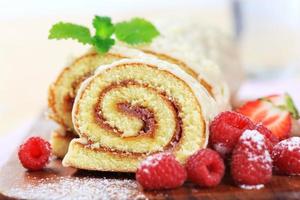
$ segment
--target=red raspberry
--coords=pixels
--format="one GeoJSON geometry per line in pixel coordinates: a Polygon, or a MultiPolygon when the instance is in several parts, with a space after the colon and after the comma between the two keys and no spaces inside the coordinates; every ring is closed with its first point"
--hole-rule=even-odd
{"type": "Polygon", "coordinates": [[[256,130],[263,135],[264,135],[264,136],[266,140],[266,144],[269,151],[269,153],[271,153],[274,145],[276,145],[279,141],[279,139],[267,128],[263,125],[261,124],[257,124],[255,128],[255,130],[256,130]]]}
{"type": "Polygon", "coordinates": [[[300,175],[300,137],[291,137],[291,138],[284,140],[280,142],[276,145],[274,146],[272,154],[273,162],[276,171],[282,174],[293,175],[300,175]]]}
{"type": "Polygon", "coordinates": [[[231,173],[233,178],[236,183],[242,187],[248,188],[262,186],[262,184],[268,183],[271,179],[272,175],[272,160],[269,152],[267,148],[265,137],[256,130],[248,130],[243,133],[238,142],[234,150],[233,150],[231,166],[231,173]]]}
{"type": "Polygon", "coordinates": [[[253,129],[256,127],[255,126],[251,120],[245,116],[236,112],[227,111],[220,114],[214,119],[210,125],[210,143],[213,148],[223,156],[230,153],[234,147],[242,133],[246,130],[249,129],[253,129]]]}
{"type": "Polygon", "coordinates": [[[143,161],[142,162],[136,173],[136,180],[146,189],[169,189],[178,187],[182,185],[186,179],[187,175],[184,167],[176,160],[174,156],[168,153],[159,153],[150,156],[143,161]]]}
{"type": "Polygon", "coordinates": [[[27,141],[20,146],[19,149],[18,153],[19,159],[24,168],[26,168],[29,170],[33,170],[33,171],[42,169],[48,162],[50,157],[51,149],[49,142],[48,142],[43,139],[39,137],[30,137],[27,141]]]}
{"type": "Polygon", "coordinates": [[[221,182],[222,178],[224,175],[225,168],[223,160],[218,153],[210,149],[202,149],[190,157],[187,162],[187,172],[189,180],[201,186],[209,187],[216,186],[221,182]]]}

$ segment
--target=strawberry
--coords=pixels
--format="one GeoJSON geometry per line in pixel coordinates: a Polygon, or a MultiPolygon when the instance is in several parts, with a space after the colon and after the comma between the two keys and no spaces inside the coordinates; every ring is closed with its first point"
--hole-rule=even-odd
{"type": "Polygon", "coordinates": [[[280,140],[287,139],[290,135],[292,126],[292,122],[293,118],[298,120],[299,115],[297,110],[291,98],[287,93],[282,95],[272,95],[248,102],[238,109],[236,111],[240,113],[249,117],[253,122],[257,123],[261,123],[265,126],[280,140]]]}

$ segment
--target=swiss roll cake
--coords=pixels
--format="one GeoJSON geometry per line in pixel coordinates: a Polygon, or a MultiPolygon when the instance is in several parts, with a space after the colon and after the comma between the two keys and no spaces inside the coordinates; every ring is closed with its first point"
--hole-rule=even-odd
{"type": "Polygon", "coordinates": [[[73,107],[72,114],[73,125],[80,138],[72,140],[67,153],[63,160],[63,165],[82,169],[106,171],[135,172],[139,164],[147,155],[163,151],[168,151],[175,155],[180,162],[184,164],[188,157],[200,149],[206,147],[208,139],[208,123],[220,110],[216,101],[202,83],[176,65],[147,55],[135,50],[127,50],[127,55],[140,57],[133,59],[123,59],[107,65],[100,66],[93,75],[82,83],[77,93],[73,107]]]}
{"type": "MultiPolygon", "coordinates": [[[[205,34],[205,29],[194,29],[192,23],[188,23],[185,25],[160,25],[161,35],[153,40],[152,44],[144,45],[128,46],[118,41],[106,54],[97,53],[93,47],[89,52],[73,61],[70,65],[64,68],[49,89],[48,101],[50,112],[49,116],[59,124],[66,132],[73,133],[74,137],[79,136],[73,124],[71,115],[75,98],[80,87],[83,81],[94,75],[96,69],[100,70],[104,66],[125,59],[140,59],[145,60],[149,59],[162,61],[170,66],[174,66],[188,75],[191,79],[195,79],[209,97],[214,101],[215,105],[214,109],[216,113],[230,109],[230,94],[235,90],[232,86],[228,87],[226,80],[226,74],[230,74],[234,70],[238,69],[238,64],[231,62],[230,55],[223,56],[231,45],[223,41],[228,40],[215,39],[216,35],[214,31],[210,34],[205,34]],[[225,49],[219,47],[221,43],[225,49]],[[220,64],[222,69],[220,70],[220,64]]],[[[67,151],[69,138],[57,137],[62,135],[52,134],[51,141],[53,144],[53,152],[62,158],[67,151]]]]}
{"type": "Polygon", "coordinates": [[[109,53],[103,55],[99,54],[95,51],[91,51],[86,54],[80,57],[75,60],[68,66],[63,69],[56,79],[51,85],[49,89],[48,98],[48,103],[50,111],[49,117],[54,120],[59,124],[66,130],[73,130],[73,126],[71,118],[71,113],[74,101],[76,94],[81,82],[93,74],[95,69],[99,66],[103,64],[108,64],[114,61],[125,57],[119,54],[109,53]]]}

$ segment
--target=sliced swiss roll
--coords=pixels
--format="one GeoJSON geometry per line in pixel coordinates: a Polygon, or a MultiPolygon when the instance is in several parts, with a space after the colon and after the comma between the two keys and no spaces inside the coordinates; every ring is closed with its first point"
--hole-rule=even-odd
{"type": "Polygon", "coordinates": [[[99,54],[94,51],[90,51],[90,52],[80,57],[68,66],[64,68],[52,85],[50,86],[49,90],[48,99],[48,103],[50,110],[49,117],[54,120],[67,130],[73,130],[73,126],[71,117],[71,113],[73,105],[74,100],[78,89],[82,81],[92,75],[97,67],[104,64],[108,64],[120,59],[125,58],[124,56],[118,53],[109,52],[109,53],[103,55],[99,54]]]}
{"type": "Polygon", "coordinates": [[[158,58],[177,65],[192,77],[196,78],[217,102],[218,106],[222,111],[230,107],[227,88],[219,72],[218,67],[213,63],[205,59],[199,59],[199,63],[205,65],[202,67],[210,70],[195,71],[182,61],[165,54],[159,53],[152,51],[143,49],[144,52],[125,47],[122,44],[115,46],[106,54],[99,54],[92,50],[88,53],[77,59],[71,64],[68,67],[64,68],[52,85],[49,87],[48,103],[50,110],[49,116],[67,130],[71,131],[74,130],[71,118],[71,113],[73,106],[74,100],[81,83],[87,78],[92,75],[97,67],[102,65],[109,64],[115,61],[126,58],[142,58],[140,57],[158,58]],[[217,80],[217,82],[211,80],[217,80]],[[222,91],[218,93],[221,89],[222,91]]]}
{"type": "Polygon", "coordinates": [[[142,59],[124,59],[105,66],[100,66],[94,75],[82,83],[75,100],[72,113],[74,128],[81,138],[72,140],[67,153],[63,160],[63,165],[82,169],[106,171],[135,172],[139,164],[147,155],[163,151],[171,152],[183,164],[190,155],[200,149],[206,147],[208,139],[208,122],[220,111],[215,100],[201,83],[176,65],[144,55],[142,59]]]}

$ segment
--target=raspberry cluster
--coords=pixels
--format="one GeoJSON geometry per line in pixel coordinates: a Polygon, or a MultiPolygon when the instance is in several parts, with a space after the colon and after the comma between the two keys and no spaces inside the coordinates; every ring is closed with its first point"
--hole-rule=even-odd
{"type": "Polygon", "coordinates": [[[279,142],[279,138],[270,130],[260,123],[256,124],[246,116],[236,112],[227,111],[220,114],[213,120],[210,126],[210,145],[225,158],[229,158],[230,160],[231,175],[236,184],[245,189],[261,188],[265,184],[271,181],[273,172],[288,175],[300,175],[300,137],[291,137],[279,142]]]}
{"type": "Polygon", "coordinates": [[[210,123],[210,140],[209,144],[212,149],[204,149],[200,150],[190,157],[185,164],[185,166],[179,163],[171,153],[163,153],[155,154],[150,156],[142,162],[136,174],[137,181],[146,189],[167,189],[179,187],[187,180],[191,181],[201,187],[212,187],[220,184],[225,172],[225,165],[223,159],[229,160],[231,176],[235,183],[240,187],[246,189],[259,189],[271,181],[273,173],[277,173],[289,175],[300,175],[300,137],[291,137],[279,142],[279,138],[271,131],[261,123],[255,123],[246,116],[236,112],[228,111],[220,114],[210,123]]]}

